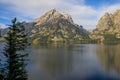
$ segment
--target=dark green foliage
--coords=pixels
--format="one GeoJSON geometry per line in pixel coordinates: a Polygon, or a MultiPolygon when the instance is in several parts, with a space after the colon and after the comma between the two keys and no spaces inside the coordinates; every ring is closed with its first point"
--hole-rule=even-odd
{"type": "Polygon", "coordinates": [[[114,36],[116,35],[110,34],[105,34],[104,37],[106,41],[111,41],[116,40],[118,39],[114,36]]]}
{"type": "Polygon", "coordinates": [[[48,36],[40,36],[40,39],[41,43],[46,43],[48,40],[48,36]]]}
{"type": "Polygon", "coordinates": [[[105,34],[104,37],[105,38],[104,43],[120,43],[120,39],[116,38],[114,34],[105,34]]]}
{"type": "Polygon", "coordinates": [[[8,31],[6,38],[5,36],[6,44],[4,50],[4,52],[3,52],[7,60],[5,66],[6,64],[5,69],[5,76],[3,76],[7,79],[5,80],[27,80],[27,73],[25,69],[26,64],[25,61],[26,59],[24,58],[28,55],[24,53],[24,51],[27,46],[27,38],[25,32],[24,34],[25,29],[22,23],[18,22],[15,21],[17,21],[15,17],[12,21],[12,25],[10,25],[9,29],[9,33],[8,31]]]}
{"type": "MultiPolygon", "coordinates": [[[[4,80],[3,73],[3,69],[2,66],[1,68],[2,64],[0,64],[0,80],[4,80]]],[[[1,60],[0,59],[0,61],[1,61],[1,60]]]]}

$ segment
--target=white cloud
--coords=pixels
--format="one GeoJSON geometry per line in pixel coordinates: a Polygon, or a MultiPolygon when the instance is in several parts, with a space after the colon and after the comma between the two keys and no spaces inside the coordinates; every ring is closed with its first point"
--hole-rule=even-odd
{"type": "Polygon", "coordinates": [[[117,10],[120,9],[120,3],[117,4],[105,6],[102,7],[100,12],[102,13],[100,14],[104,14],[106,12],[113,13],[117,10]]]}
{"type": "Polygon", "coordinates": [[[6,28],[9,27],[4,24],[0,23],[0,29],[5,28],[6,28]]]}
{"type": "Polygon", "coordinates": [[[4,19],[9,20],[9,18],[5,16],[0,16],[1,19],[4,19]]]}
{"type": "Polygon", "coordinates": [[[80,6],[73,6],[71,9],[73,10],[69,13],[72,15],[75,22],[82,25],[87,29],[89,29],[95,27],[96,21],[97,23],[96,19],[98,14],[97,15],[97,11],[92,8],[93,7],[82,5],[78,5],[80,6]]]}
{"type": "Polygon", "coordinates": [[[60,4],[60,0],[50,0],[52,1],[48,0],[13,0],[15,1],[11,0],[0,0],[0,4],[1,3],[9,5],[8,8],[11,12],[12,11],[19,13],[17,14],[22,14],[22,16],[35,16],[39,14],[40,16],[41,12],[45,12],[44,11],[55,7],[55,5],[56,7],[59,2],[60,4]]]}
{"type": "Polygon", "coordinates": [[[84,2],[86,0],[13,0],[15,1],[11,0],[0,0],[0,4],[1,3],[9,5],[8,8],[9,11],[11,11],[15,12],[15,16],[17,15],[18,18],[20,18],[20,20],[25,20],[30,21],[26,18],[31,18],[33,19],[38,17],[42,15],[47,11],[54,8],[58,9],[61,12],[66,12],[70,14],[73,18],[74,22],[80,25],[82,25],[87,29],[92,29],[96,27],[94,26],[96,26],[99,19],[105,12],[113,12],[117,9],[120,8],[120,4],[110,5],[102,6],[98,9],[95,9],[90,6],[85,5],[84,2]]]}

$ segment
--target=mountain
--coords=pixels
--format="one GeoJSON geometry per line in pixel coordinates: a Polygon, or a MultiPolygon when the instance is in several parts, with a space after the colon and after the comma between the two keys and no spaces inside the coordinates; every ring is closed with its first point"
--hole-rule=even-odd
{"type": "Polygon", "coordinates": [[[72,23],[73,23],[73,21],[70,15],[66,13],[62,14],[58,11],[54,9],[52,10],[51,10],[47,12],[42,16],[34,20],[33,22],[37,24],[35,25],[45,24],[43,23],[51,22],[58,19],[63,19],[67,20],[72,23]]]}
{"type": "Polygon", "coordinates": [[[61,13],[58,11],[54,9],[52,10],[51,10],[47,12],[42,16],[32,21],[32,22],[30,23],[35,25],[31,27],[31,30],[29,35],[30,39],[34,42],[33,43],[37,44],[36,43],[52,42],[56,42],[60,41],[65,42],[71,41],[69,42],[86,41],[84,40],[89,39],[89,32],[82,27],[84,26],[80,26],[74,23],[74,22],[70,15],[66,13],[61,13]]]}
{"type": "Polygon", "coordinates": [[[120,10],[118,10],[112,14],[110,13],[106,13],[102,16],[98,22],[97,27],[96,25],[96,29],[93,30],[90,36],[90,38],[94,40],[98,40],[100,42],[107,42],[111,41],[109,42],[113,41],[112,42],[116,41],[120,41],[120,10]]]}

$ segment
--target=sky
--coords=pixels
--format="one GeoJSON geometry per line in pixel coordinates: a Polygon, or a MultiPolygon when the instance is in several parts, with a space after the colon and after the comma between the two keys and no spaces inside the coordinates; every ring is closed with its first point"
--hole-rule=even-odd
{"type": "Polygon", "coordinates": [[[120,0],[0,0],[0,27],[4,28],[8,26],[7,25],[11,24],[11,18],[12,20],[15,16],[20,21],[24,21],[28,22],[32,21],[36,18],[40,17],[41,16],[46,12],[52,9],[55,9],[62,13],[65,12],[69,14],[70,14],[74,21],[74,23],[81,25],[86,29],[95,29],[96,26],[101,16],[103,16],[105,12],[113,13],[114,12],[118,9],[120,9],[120,0]]]}

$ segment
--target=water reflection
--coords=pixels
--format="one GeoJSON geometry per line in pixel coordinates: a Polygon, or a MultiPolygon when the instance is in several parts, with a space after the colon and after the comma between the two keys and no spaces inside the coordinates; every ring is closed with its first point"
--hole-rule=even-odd
{"type": "Polygon", "coordinates": [[[107,45],[105,46],[104,44],[103,46],[99,46],[99,48],[97,48],[97,52],[98,58],[99,58],[102,65],[106,71],[107,72],[112,72],[110,73],[118,72],[116,73],[120,74],[120,61],[119,63],[120,59],[120,45],[107,45]]]}
{"type": "Polygon", "coordinates": [[[37,59],[38,62],[37,63],[41,65],[39,66],[42,66],[46,71],[47,69],[47,73],[48,71],[51,75],[55,76],[60,75],[64,75],[68,74],[71,69],[71,63],[72,57],[71,59],[72,55],[68,55],[65,51],[59,50],[55,51],[57,50],[51,50],[53,51],[49,51],[49,53],[46,53],[46,50],[44,53],[44,50],[40,56],[38,54],[37,57],[38,61],[37,59]]]}
{"type": "Polygon", "coordinates": [[[34,46],[33,48],[33,52],[31,53],[34,53],[35,59],[35,64],[37,64],[37,66],[38,66],[42,69],[44,70],[45,74],[46,77],[50,76],[49,80],[54,80],[54,79],[56,80],[56,77],[65,76],[67,76],[70,72],[72,65],[72,55],[66,48],[69,46],[65,44],[56,45],[55,43],[54,45],[48,44],[44,44],[39,46],[34,46]]]}
{"type": "MultiPolygon", "coordinates": [[[[93,50],[89,47],[91,45],[77,44],[71,45],[63,44],[57,45],[59,44],[55,45],[48,44],[46,45],[47,44],[40,46],[35,46],[33,49],[33,53],[35,57],[36,60],[35,61],[37,65],[38,66],[42,69],[45,74],[44,76],[48,77],[49,76],[50,76],[49,79],[54,80],[52,79],[59,80],[69,80],[74,79],[76,80],[76,78],[78,79],[82,79],[88,77],[85,75],[91,76],[89,75],[94,74],[99,70],[95,70],[96,66],[96,65],[94,66],[93,64],[97,64],[96,58],[92,57],[96,55],[92,54],[93,50]],[[93,71],[94,70],[96,71],[93,71]]],[[[38,77],[40,77],[39,75],[38,77]]]]}
{"type": "MultiPolygon", "coordinates": [[[[120,56],[119,49],[120,45],[114,46],[107,46],[103,45],[103,46],[92,44],[54,44],[45,44],[41,45],[32,47],[31,51],[33,60],[35,60],[30,64],[34,64],[29,66],[31,66],[31,75],[30,80],[111,80],[118,79],[119,74],[108,74],[110,73],[109,71],[115,68],[116,70],[116,71],[120,72],[120,66],[119,62],[120,56]],[[103,71],[103,66],[106,70],[106,73],[104,69],[103,71]]],[[[112,70],[111,73],[113,73],[112,70]]],[[[113,72],[115,73],[115,71],[113,72]]]]}

